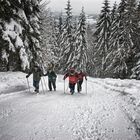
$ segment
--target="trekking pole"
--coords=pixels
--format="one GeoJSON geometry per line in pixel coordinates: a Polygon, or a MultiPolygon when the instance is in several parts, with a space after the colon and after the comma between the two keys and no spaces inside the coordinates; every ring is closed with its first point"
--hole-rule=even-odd
{"type": "MultiPolygon", "coordinates": [[[[45,78],[43,77],[43,82],[41,81],[42,85],[42,91],[43,89],[45,94],[44,86],[43,88],[43,83],[44,82],[46,90],[48,90],[45,78]]],[[[43,72],[45,68],[43,61],[43,59],[41,59],[41,65],[43,72]]]]}
{"type": "Polygon", "coordinates": [[[45,95],[45,93],[43,85],[42,78],[41,80],[42,90],[45,95]]]}
{"type": "Polygon", "coordinates": [[[86,81],[86,95],[87,93],[87,79],[86,81]]]}
{"type": "Polygon", "coordinates": [[[65,79],[64,81],[64,95],[65,93],[65,79]]]}
{"type": "Polygon", "coordinates": [[[66,90],[67,91],[68,91],[69,85],[69,83],[66,90]]]}
{"type": "Polygon", "coordinates": [[[27,80],[28,89],[31,94],[30,89],[29,82],[28,78],[26,78],[27,80]]]}
{"type": "Polygon", "coordinates": [[[43,76],[43,80],[45,85],[46,90],[48,90],[47,85],[47,83],[44,77],[43,76]]]}

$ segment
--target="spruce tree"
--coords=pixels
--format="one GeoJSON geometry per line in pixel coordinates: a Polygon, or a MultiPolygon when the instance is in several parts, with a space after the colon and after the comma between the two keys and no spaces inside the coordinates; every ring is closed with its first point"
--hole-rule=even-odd
{"type": "Polygon", "coordinates": [[[0,38],[0,46],[1,44],[0,53],[0,59],[2,60],[0,63],[2,69],[2,67],[7,68],[4,70],[24,70],[30,67],[30,62],[34,57],[34,61],[35,60],[41,56],[40,50],[40,46],[39,42],[40,38],[39,23],[40,25],[39,17],[38,12],[39,14],[39,0],[35,1],[31,1],[27,0],[23,1],[15,0],[2,0],[4,1],[0,1],[0,16],[1,14],[0,21],[0,33],[1,31],[0,38]]]}
{"type": "Polygon", "coordinates": [[[133,66],[132,71],[131,78],[140,79],[140,44],[139,46],[140,42],[140,2],[139,2],[136,9],[135,16],[135,22],[137,26],[136,33],[135,37],[134,35],[135,47],[136,47],[135,51],[135,55],[134,60],[135,60],[134,67],[133,66]]]}
{"type": "Polygon", "coordinates": [[[79,20],[78,27],[76,32],[76,36],[75,39],[76,37],[75,46],[76,46],[75,49],[75,61],[74,59],[75,66],[76,68],[82,70],[86,71],[87,57],[87,48],[86,33],[86,19],[85,15],[84,8],[82,8],[82,11],[80,15],[79,20]]]}
{"type": "Polygon", "coordinates": [[[129,73],[129,66],[133,64],[130,62],[133,56],[133,50],[134,46],[133,41],[133,34],[135,29],[135,25],[133,23],[133,19],[135,6],[135,2],[130,0],[126,1],[127,0],[122,0],[118,8],[118,14],[116,19],[113,24],[111,32],[110,41],[110,45],[112,53],[113,59],[112,63],[108,66],[108,70],[110,71],[110,69],[115,77],[125,78],[129,73]]]}
{"type": "Polygon", "coordinates": [[[55,18],[54,18],[52,26],[53,30],[52,28],[52,42],[53,40],[52,45],[53,59],[53,60],[58,66],[60,55],[61,50],[60,47],[61,41],[62,27],[61,29],[62,24],[61,21],[62,23],[61,18],[62,20],[61,16],[60,18],[59,21],[60,19],[59,23],[57,22],[55,18]]]}
{"type": "Polygon", "coordinates": [[[57,25],[56,26],[56,32],[58,32],[54,35],[56,35],[56,42],[55,51],[56,65],[56,69],[58,72],[61,68],[60,62],[61,58],[62,46],[61,48],[62,43],[61,45],[63,38],[62,39],[63,27],[63,23],[62,12],[59,16],[57,25]]]}
{"type": "Polygon", "coordinates": [[[122,41],[123,32],[122,34],[123,26],[124,18],[124,14],[126,10],[126,0],[122,0],[119,5],[117,11],[118,11],[117,16],[112,25],[111,28],[110,43],[109,41],[110,45],[110,46],[112,53],[114,57],[112,62],[108,67],[108,71],[111,71],[109,72],[114,74],[112,75],[120,75],[120,72],[124,71],[126,66],[125,60],[123,56],[122,55],[126,52],[123,52],[123,48],[121,51],[120,46],[120,44],[124,43],[122,42],[123,40],[122,41]]]}
{"type": "Polygon", "coordinates": [[[110,65],[111,63],[112,65],[112,57],[114,57],[112,53],[114,51],[112,47],[111,49],[110,41],[111,43],[111,35],[113,34],[111,34],[113,26],[114,26],[114,21],[116,20],[117,14],[117,6],[116,2],[115,2],[110,13],[110,27],[109,28],[110,34],[108,42],[109,46],[107,53],[106,60],[106,68],[104,72],[104,75],[107,77],[112,77],[113,76],[111,72],[108,68],[110,65]]]}
{"type": "Polygon", "coordinates": [[[73,31],[72,18],[72,14],[71,10],[72,10],[70,2],[70,0],[68,0],[67,5],[66,9],[65,7],[66,12],[66,16],[63,27],[62,39],[61,46],[61,56],[59,64],[60,62],[60,71],[62,71],[62,72],[71,67],[73,67],[74,57],[74,48],[73,41],[74,43],[73,31]]]}
{"type": "Polygon", "coordinates": [[[107,66],[106,65],[106,61],[107,53],[109,48],[109,44],[110,28],[110,8],[108,0],[105,0],[104,2],[104,6],[103,6],[97,22],[95,35],[96,37],[96,52],[94,53],[94,57],[98,58],[97,59],[96,61],[95,59],[95,64],[96,70],[100,76],[104,76],[104,73],[107,66]]]}
{"type": "Polygon", "coordinates": [[[115,2],[111,11],[111,13],[110,17],[111,15],[110,19],[111,25],[113,23],[116,18],[117,14],[117,6],[116,2],[115,2]]]}
{"type": "Polygon", "coordinates": [[[44,3],[40,6],[42,7],[41,14],[41,20],[42,18],[41,27],[41,43],[43,55],[43,59],[42,60],[43,64],[46,69],[48,68],[48,64],[52,62],[55,63],[57,63],[58,57],[56,56],[60,53],[57,53],[58,44],[57,43],[57,36],[58,32],[57,23],[55,17],[53,16],[51,11],[49,10],[51,9],[46,9],[46,8],[48,4],[49,3],[44,4],[44,3]]]}
{"type": "Polygon", "coordinates": [[[87,60],[88,58],[87,63],[87,71],[88,75],[95,76],[96,75],[95,71],[94,60],[95,58],[93,54],[94,54],[95,50],[94,51],[95,45],[95,39],[94,34],[93,27],[90,23],[89,25],[88,23],[86,32],[87,34],[87,52],[88,56],[87,60]]]}

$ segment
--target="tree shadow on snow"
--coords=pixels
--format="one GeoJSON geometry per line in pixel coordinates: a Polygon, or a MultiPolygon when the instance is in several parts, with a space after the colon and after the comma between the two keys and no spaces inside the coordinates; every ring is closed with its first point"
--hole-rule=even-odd
{"type": "Polygon", "coordinates": [[[16,85],[18,86],[14,86],[4,90],[0,92],[0,94],[10,94],[11,93],[18,92],[22,91],[27,90],[27,86],[23,85],[16,85]]]}

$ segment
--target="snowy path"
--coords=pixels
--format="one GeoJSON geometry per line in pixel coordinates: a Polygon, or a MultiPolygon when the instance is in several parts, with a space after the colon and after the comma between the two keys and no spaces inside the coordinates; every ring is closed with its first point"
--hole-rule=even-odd
{"type": "MultiPolygon", "coordinates": [[[[89,78],[88,85],[88,92],[87,96],[84,92],[80,94],[76,93],[75,95],[69,95],[68,90],[66,95],[63,92],[63,81],[61,76],[59,76],[57,82],[57,92],[46,92],[46,94],[35,95],[27,92],[27,90],[21,91],[4,96],[0,95],[0,140],[140,140],[136,132],[135,127],[132,123],[128,118],[121,107],[121,102],[119,96],[120,92],[114,91],[107,88],[109,85],[101,80],[89,78]]],[[[82,91],[85,91],[84,87],[82,91]]]]}

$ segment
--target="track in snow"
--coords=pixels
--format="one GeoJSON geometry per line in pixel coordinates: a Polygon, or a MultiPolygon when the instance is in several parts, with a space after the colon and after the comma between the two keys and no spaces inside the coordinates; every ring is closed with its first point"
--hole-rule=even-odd
{"type": "Polygon", "coordinates": [[[136,132],[135,128],[131,122],[127,117],[120,107],[120,98],[118,98],[119,92],[111,91],[101,84],[101,81],[92,82],[88,82],[88,93],[86,96],[84,85],[83,86],[83,92],[80,94],[69,95],[67,89],[67,94],[63,94],[63,81],[61,76],[58,76],[57,85],[57,92],[46,92],[46,94],[42,94],[38,95],[32,94],[27,91],[19,91],[18,93],[4,96],[0,98],[0,140],[67,140],[129,140],[138,140],[139,138],[136,132]]]}

